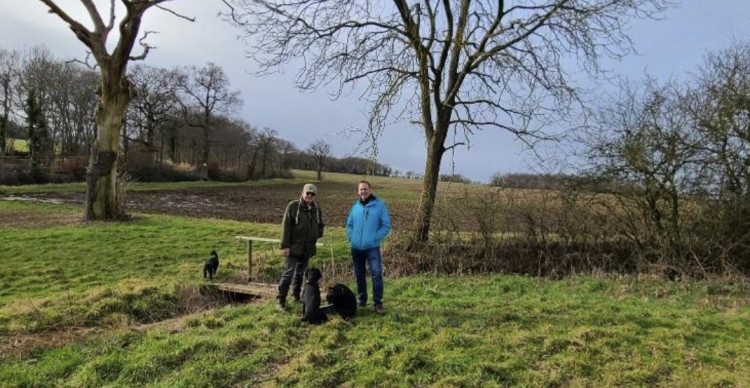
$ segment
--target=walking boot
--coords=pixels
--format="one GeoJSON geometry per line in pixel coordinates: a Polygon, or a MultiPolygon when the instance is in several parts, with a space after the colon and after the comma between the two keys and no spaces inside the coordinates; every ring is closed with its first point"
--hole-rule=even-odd
{"type": "Polygon", "coordinates": [[[278,299],[276,306],[276,310],[280,312],[286,313],[287,312],[287,308],[285,299],[279,298],[278,299]]]}

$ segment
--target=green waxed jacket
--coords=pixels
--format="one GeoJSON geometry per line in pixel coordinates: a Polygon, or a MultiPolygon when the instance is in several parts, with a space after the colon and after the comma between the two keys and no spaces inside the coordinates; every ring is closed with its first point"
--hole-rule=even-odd
{"type": "Polygon", "coordinates": [[[317,203],[313,202],[310,206],[306,205],[302,199],[292,201],[287,205],[282,222],[281,241],[281,249],[290,248],[290,256],[307,259],[315,256],[317,239],[323,236],[324,225],[320,208],[317,203]]]}

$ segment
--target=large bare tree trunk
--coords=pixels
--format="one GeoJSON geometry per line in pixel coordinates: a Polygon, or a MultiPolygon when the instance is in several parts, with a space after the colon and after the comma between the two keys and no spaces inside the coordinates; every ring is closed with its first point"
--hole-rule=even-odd
{"type": "Polygon", "coordinates": [[[117,158],[119,147],[119,136],[123,123],[127,107],[131,99],[129,83],[125,78],[111,77],[106,74],[107,69],[102,68],[101,97],[96,116],[96,137],[93,141],[87,173],[87,185],[85,211],[85,220],[113,220],[122,217],[124,213],[120,206],[117,187],[117,158]]]}
{"type": "Polygon", "coordinates": [[[444,143],[447,133],[448,125],[446,120],[445,124],[438,124],[435,131],[433,132],[432,137],[428,138],[427,153],[421,197],[416,219],[413,228],[413,236],[411,242],[411,248],[415,248],[420,245],[428,242],[432,216],[435,202],[440,169],[443,155],[445,151],[444,143]]]}
{"type": "Polygon", "coordinates": [[[49,12],[56,15],[65,22],[76,36],[90,51],[100,69],[100,81],[99,85],[100,101],[96,116],[96,133],[91,152],[87,174],[87,187],[84,220],[113,220],[121,217],[123,213],[118,199],[117,180],[117,157],[119,149],[119,138],[127,107],[132,97],[131,82],[126,78],[128,61],[145,59],[151,47],[144,42],[148,32],[138,41],[144,51],[139,56],[130,56],[139,34],[142,18],[146,10],[170,0],[155,0],[121,1],[125,11],[118,24],[119,39],[112,47],[107,44],[109,35],[115,27],[115,1],[111,0],[107,17],[103,17],[93,0],[80,0],[90,19],[93,29],[88,28],[63,10],[57,3],[71,4],[57,0],[39,0],[49,8],[49,12]]]}

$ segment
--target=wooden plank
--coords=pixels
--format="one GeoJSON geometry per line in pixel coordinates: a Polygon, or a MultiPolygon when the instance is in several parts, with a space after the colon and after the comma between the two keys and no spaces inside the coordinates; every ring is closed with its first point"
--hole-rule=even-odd
{"type": "Polygon", "coordinates": [[[215,285],[218,290],[228,292],[264,297],[276,297],[278,294],[278,289],[276,284],[251,282],[246,284],[222,283],[216,283],[215,285]]]}
{"type": "MultiPolygon", "coordinates": [[[[244,241],[249,241],[266,242],[279,243],[282,241],[279,239],[263,238],[259,237],[247,236],[235,236],[235,238],[244,241]]],[[[317,242],[315,246],[326,246],[324,245],[326,244],[317,242]]]]}
{"type": "MultiPolygon", "coordinates": [[[[251,282],[247,284],[223,283],[214,283],[213,285],[220,291],[236,293],[261,297],[268,298],[276,298],[278,295],[278,284],[251,282]]],[[[321,292],[321,300],[325,302],[326,296],[326,292],[321,292]]],[[[323,304],[321,308],[328,307],[331,305],[323,304]]]]}
{"type": "Polygon", "coordinates": [[[259,237],[245,236],[237,236],[234,238],[239,239],[245,241],[250,240],[254,241],[267,242],[272,242],[279,243],[282,241],[279,239],[263,238],[259,237]]]}

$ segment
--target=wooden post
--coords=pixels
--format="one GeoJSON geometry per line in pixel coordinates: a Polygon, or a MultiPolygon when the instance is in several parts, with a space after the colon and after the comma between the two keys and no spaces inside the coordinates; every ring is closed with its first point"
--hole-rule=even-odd
{"type": "Polygon", "coordinates": [[[247,243],[247,249],[248,271],[248,282],[252,281],[253,277],[253,273],[252,254],[253,240],[248,238],[247,243]]]}
{"type": "MultiPolygon", "coordinates": [[[[259,237],[241,236],[235,236],[235,238],[240,240],[247,241],[247,245],[248,275],[248,282],[252,282],[253,278],[253,266],[252,259],[253,241],[262,242],[279,243],[282,241],[278,239],[263,238],[259,237]]],[[[321,243],[316,243],[316,246],[322,247],[325,244],[321,243]]]]}

